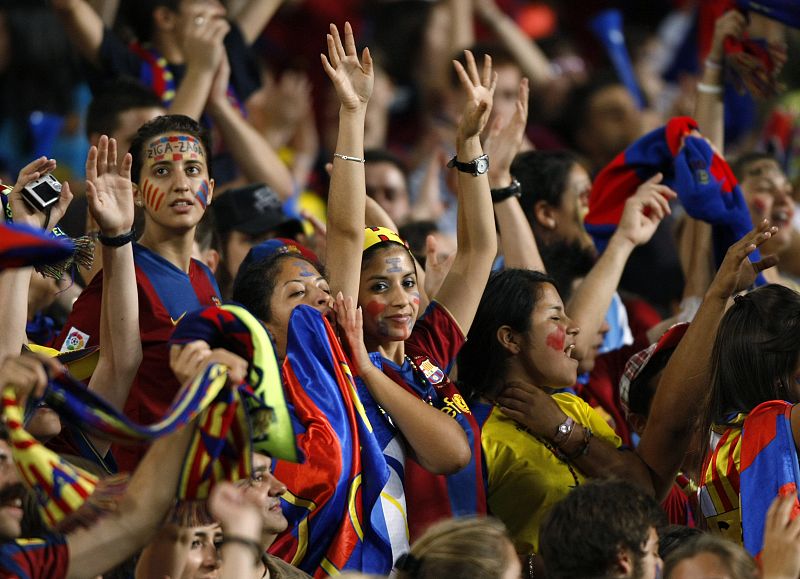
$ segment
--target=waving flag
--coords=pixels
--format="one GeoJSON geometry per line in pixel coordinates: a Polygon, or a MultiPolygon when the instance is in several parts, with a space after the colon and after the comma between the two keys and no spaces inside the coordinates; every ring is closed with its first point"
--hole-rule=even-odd
{"type": "MultiPolygon", "coordinates": [[[[275,474],[289,489],[283,496],[285,514],[290,522],[290,528],[279,537],[269,551],[316,577],[336,576],[347,569],[387,575],[393,564],[392,514],[386,512],[382,498],[390,478],[390,468],[373,432],[373,426],[357,393],[357,387],[337,339],[327,321],[315,309],[299,305],[291,315],[283,377],[296,422],[297,443],[307,460],[302,464],[276,463],[275,474]]],[[[405,512],[404,504],[398,504],[399,511],[405,512]]]]}

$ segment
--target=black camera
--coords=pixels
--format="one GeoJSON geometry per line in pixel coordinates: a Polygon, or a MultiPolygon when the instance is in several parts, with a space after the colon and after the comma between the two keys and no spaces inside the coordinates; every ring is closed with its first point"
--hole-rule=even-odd
{"type": "Polygon", "coordinates": [[[48,211],[51,206],[58,202],[62,190],[62,186],[57,179],[48,173],[25,186],[21,192],[22,197],[32,208],[42,212],[48,211]]]}

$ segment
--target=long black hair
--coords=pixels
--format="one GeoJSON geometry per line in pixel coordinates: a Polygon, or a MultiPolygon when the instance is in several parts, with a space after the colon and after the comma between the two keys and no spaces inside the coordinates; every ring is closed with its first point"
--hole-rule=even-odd
{"type": "Polygon", "coordinates": [[[748,412],[761,403],[771,400],[785,400],[798,403],[794,376],[797,368],[800,350],[800,294],[783,286],[770,284],[738,297],[721,321],[712,352],[712,380],[707,417],[713,423],[724,424],[732,413],[748,412]]]}
{"type": "Polygon", "coordinates": [[[511,355],[502,345],[497,338],[497,332],[500,327],[506,325],[518,332],[525,332],[530,329],[531,315],[542,294],[542,285],[548,283],[555,286],[553,279],[541,272],[523,269],[507,269],[490,276],[468,334],[467,339],[458,356],[458,371],[460,387],[472,402],[491,390],[496,380],[504,376],[506,362],[511,355]]]}

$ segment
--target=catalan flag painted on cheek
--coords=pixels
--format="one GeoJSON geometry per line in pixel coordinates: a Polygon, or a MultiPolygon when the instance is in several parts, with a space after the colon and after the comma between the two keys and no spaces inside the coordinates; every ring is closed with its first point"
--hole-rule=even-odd
{"type": "Polygon", "coordinates": [[[276,463],[275,476],[289,488],[283,496],[285,513],[290,523],[290,528],[278,538],[269,551],[317,578],[337,575],[348,569],[385,575],[392,569],[393,556],[387,521],[381,506],[381,494],[389,478],[389,468],[372,431],[372,427],[357,392],[356,385],[338,341],[330,326],[320,313],[307,306],[297,306],[291,317],[283,375],[289,401],[292,406],[297,433],[297,443],[307,460],[302,464],[291,464],[281,460],[276,463]]]}

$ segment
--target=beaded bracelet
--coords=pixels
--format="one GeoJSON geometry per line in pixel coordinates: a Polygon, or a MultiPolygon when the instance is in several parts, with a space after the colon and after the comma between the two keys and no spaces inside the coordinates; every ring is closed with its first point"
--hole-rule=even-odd
{"type": "Polygon", "coordinates": [[[345,155],[337,153],[332,154],[335,158],[339,158],[348,161],[358,162],[363,164],[364,162],[365,164],[365,159],[360,157],[352,156],[345,155]]]}

